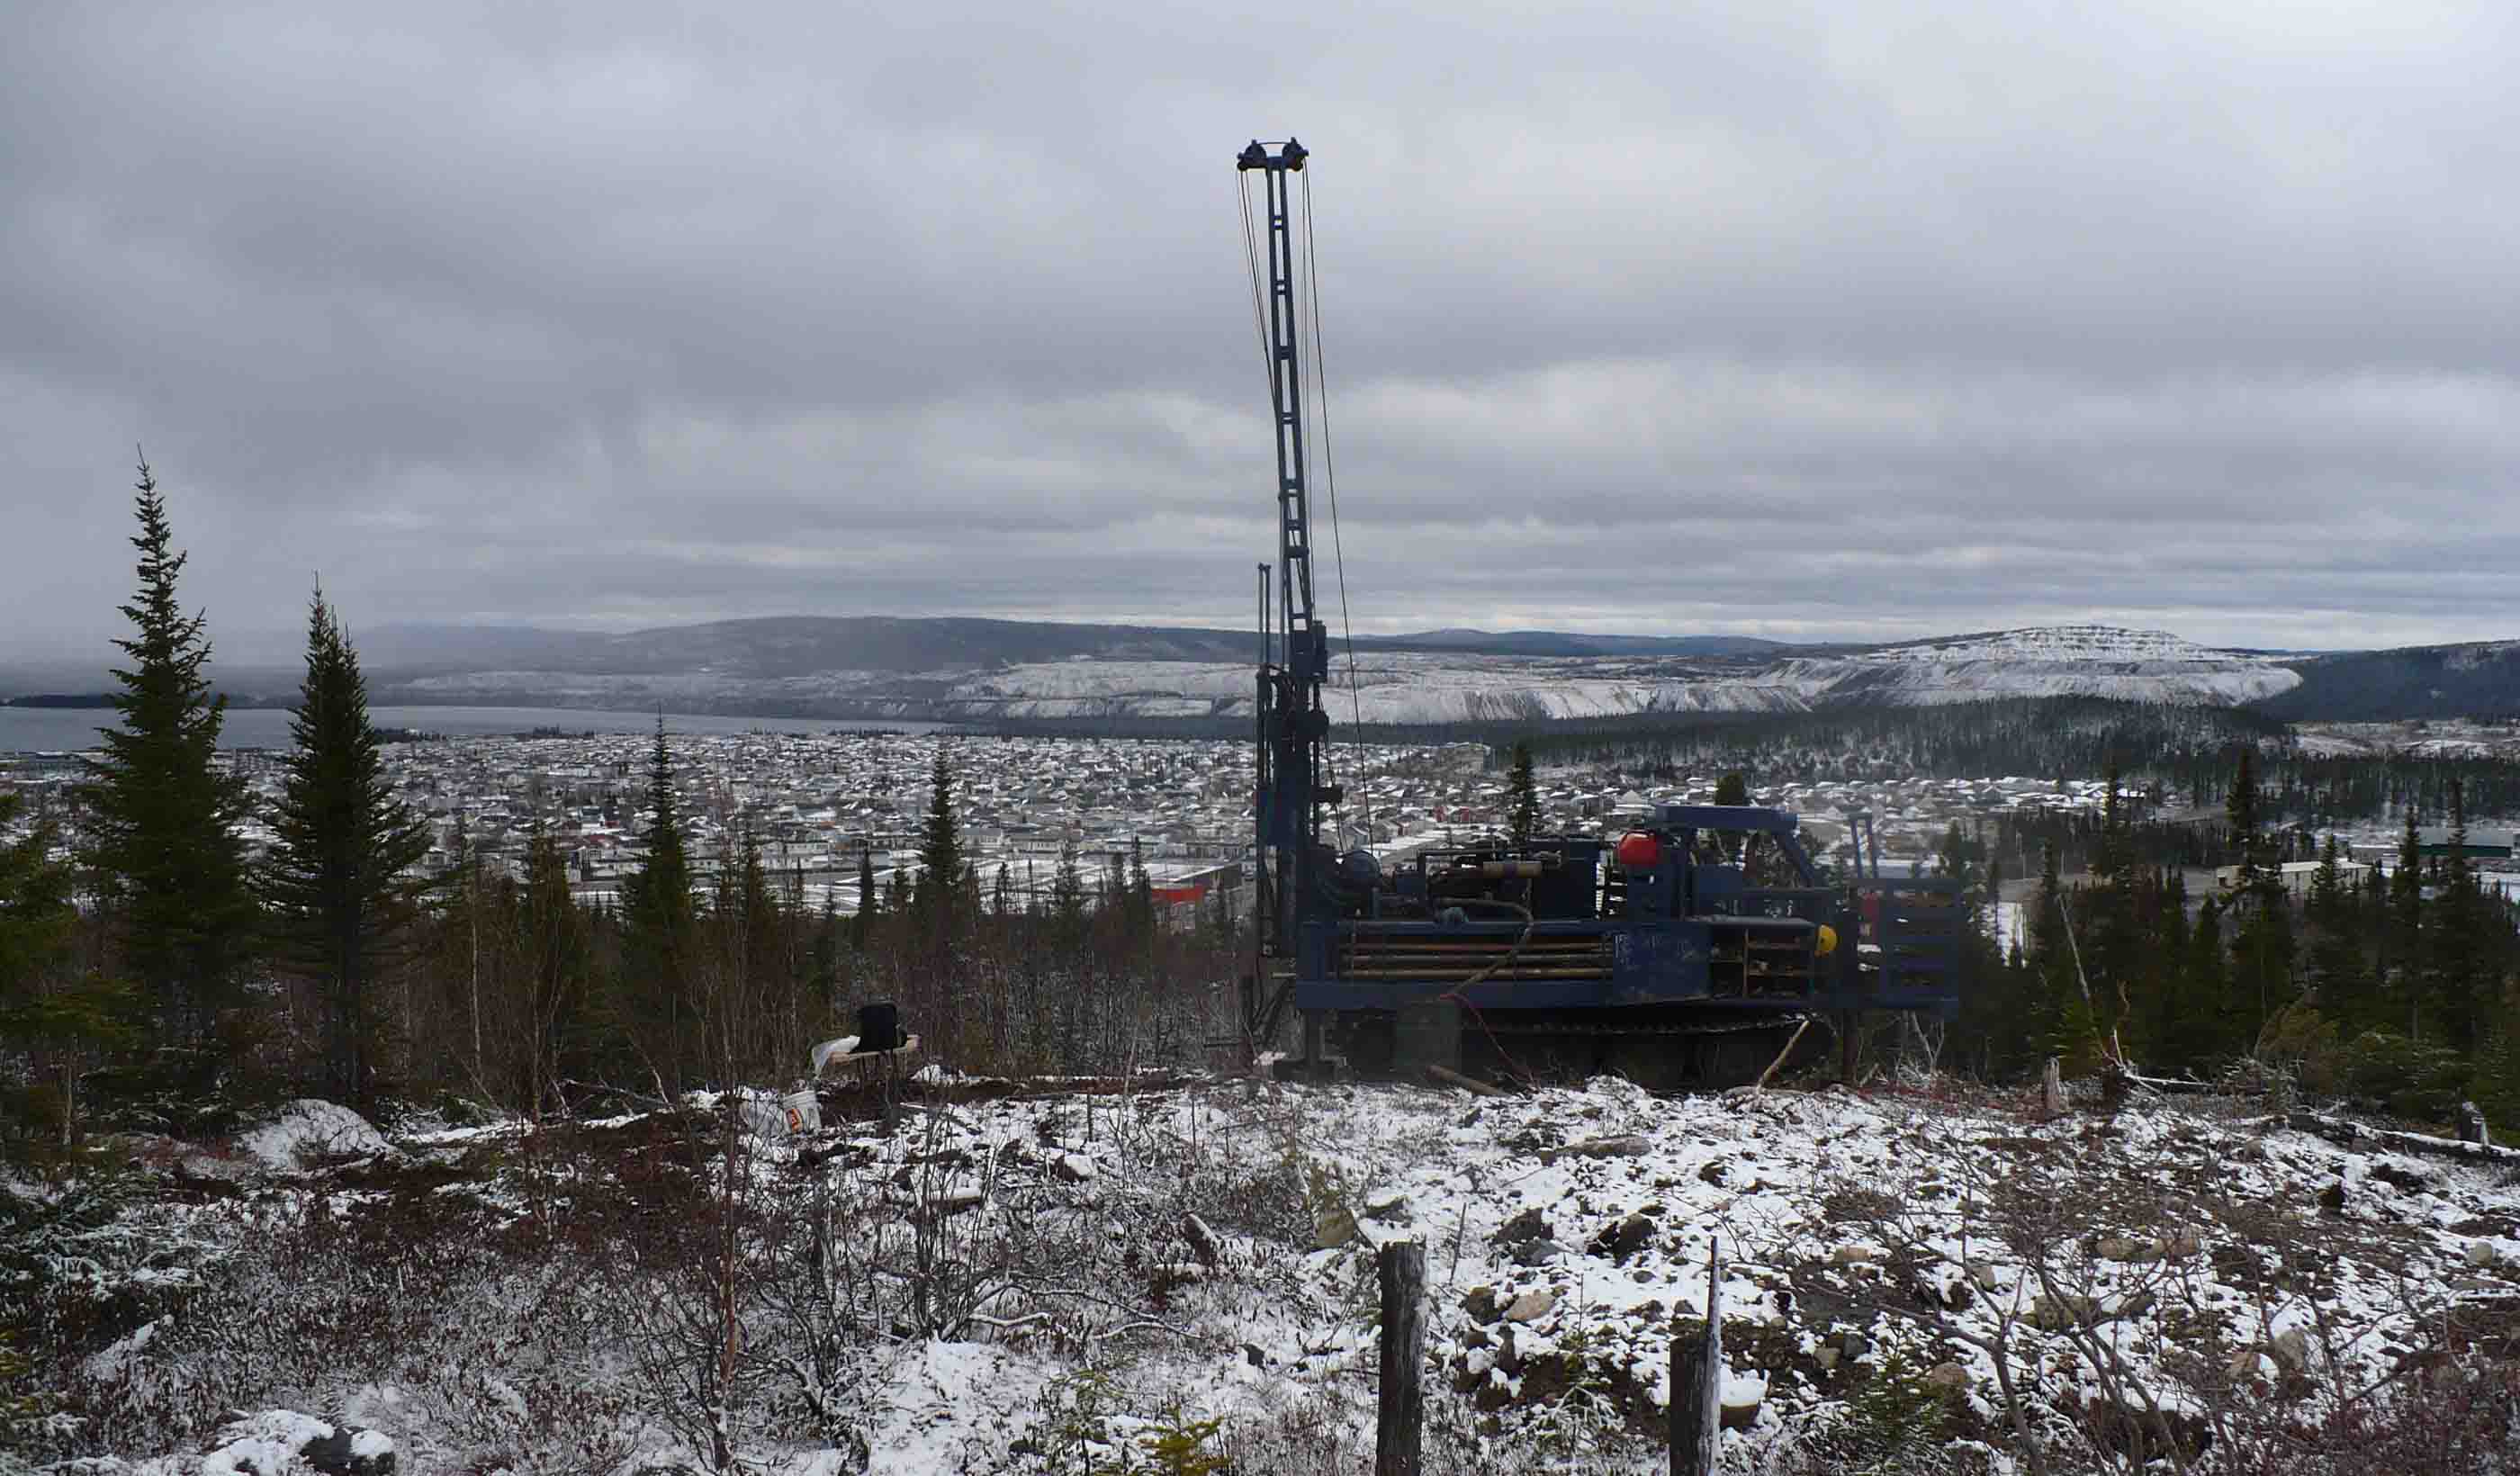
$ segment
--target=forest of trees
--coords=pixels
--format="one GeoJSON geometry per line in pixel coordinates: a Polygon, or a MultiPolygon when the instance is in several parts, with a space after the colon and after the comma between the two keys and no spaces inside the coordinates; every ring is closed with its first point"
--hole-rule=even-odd
{"type": "MultiPolygon", "coordinates": [[[[574,899],[558,839],[536,835],[519,877],[486,863],[459,832],[452,864],[424,869],[429,834],[388,784],[354,646],[320,588],[310,601],[305,669],[265,855],[250,859],[239,831],[248,797],[215,751],[226,708],[203,675],[211,649],[201,615],[184,613],[166,503],[144,463],[136,493],[138,578],[114,705],[118,720],[75,793],[78,843],[66,865],[51,822],[0,850],[0,1039],[6,1039],[7,1124],[18,1144],[63,1141],[101,1110],[116,1122],[207,1127],[260,1101],[315,1094],[374,1112],[401,1104],[548,1111],[713,1084],[788,1081],[805,1073],[813,1043],[844,1031],[860,1002],[892,999],[935,1053],[966,1069],[1100,1071],[1194,1052],[1226,998],[1238,957],[1236,919],[1216,912],[1192,927],[1162,926],[1143,858],[1090,872],[1069,850],[1041,902],[1018,901],[1004,869],[980,875],[957,834],[949,758],[934,764],[918,880],[878,893],[864,862],[854,914],[808,904],[799,878],[767,870],[747,828],[704,885],[661,719],[647,778],[639,866],[612,906],[574,899]]],[[[19,814],[18,796],[0,791],[0,825],[19,814]]]]}
{"type": "Polygon", "coordinates": [[[2009,820],[1983,836],[1947,833],[1938,870],[1968,880],[1982,903],[2028,858],[2040,880],[2025,907],[2023,940],[2004,954],[1989,931],[1971,937],[1960,1018],[1945,1063],[1990,1079],[2020,1077],[2053,1054],[2074,1073],[2119,1060],[2147,1074],[2209,1077],[2230,1069],[2281,1073],[2314,1092],[2363,1098],[2403,1114],[2445,1121],[2460,1099],[2477,1100],[2500,1123],[2520,1127],[2520,907],[2465,858],[2466,799],[2455,772],[2441,781],[2449,854],[2423,855],[2415,807],[2405,808],[2399,853],[2391,869],[2351,869],[2335,837],[2270,823],[2274,794],[2245,748],[2228,774],[2219,825],[2138,823],[2115,789],[2101,816],[2035,815],[2009,820]],[[2235,868],[2233,878],[2190,892],[2189,871],[2235,868]],[[2285,886],[2285,862],[2317,863],[2306,889],[2285,886]]]}

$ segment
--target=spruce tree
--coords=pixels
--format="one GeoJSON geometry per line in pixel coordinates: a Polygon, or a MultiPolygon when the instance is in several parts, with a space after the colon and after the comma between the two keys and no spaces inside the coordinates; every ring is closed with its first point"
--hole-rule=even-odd
{"type": "Polygon", "coordinates": [[[652,821],[642,839],[643,855],[638,869],[621,888],[622,974],[616,1009],[627,1056],[617,1064],[623,1069],[678,1085],[700,1065],[704,1044],[698,1036],[703,1022],[698,994],[699,939],[689,859],[662,716],[658,717],[646,798],[652,821]]]}
{"type": "Polygon", "coordinates": [[[1132,936],[1140,937],[1151,934],[1153,907],[1151,879],[1146,865],[1142,837],[1132,835],[1127,874],[1126,911],[1128,925],[1132,936]]]}
{"type": "Polygon", "coordinates": [[[1079,854],[1073,839],[1062,838],[1051,895],[1051,918],[1054,936],[1060,951],[1071,955],[1081,948],[1086,927],[1087,894],[1079,854]]]}
{"type": "Polygon", "coordinates": [[[77,795],[85,807],[89,865],[122,965],[162,1045],[207,1045],[223,1014],[242,1003],[242,985],[259,925],[238,826],[249,811],[243,781],[215,761],[227,699],[211,692],[205,669],[211,651],[202,614],[184,615],[175,589],[188,555],[174,550],[163,499],[144,459],[135,492],[139,588],[132,602],[120,606],[134,633],[114,643],[132,663],[113,670],[118,726],[100,730],[104,757],[89,760],[77,795]]]}
{"type": "Polygon", "coordinates": [[[319,588],[310,602],[305,672],[292,719],[292,749],[285,760],[281,798],[273,819],[275,835],[259,878],[281,970],[311,985],[322,1023],[324,1088],[363,1112],[374,1105],[382,1046],[381,977],[404,950],[426,881],[415,870],[429,846],[428,827],[399,799],[386,776],[356,653],[319,588]]]}
{"type": "Polygon", "coordinates": [[[2499,990],[2488,986],[2486,909],[2474,867],[2465,855],[2468,839],[2462,781],[2453,775],[2448,788],[2450,828],[2433,931],[2429,976],[2436,1017],[2451,1048],[2465,1052],[2473,1050],[2489,1027],[2499,990]]]}
{"type": "Polygon", "coordinates": [[[853,949],[862,955],[871,944],[871,931],[879,909],[879,901],[876,888],[872,856],[872,844],[870,840],[861,846],[858,864],[856,910],[851,920],[850,938],[853,949]]]}
{"type": "Polygon", "coordinates": [[[2238,871],[2236,889],[2244,891],[2255,883],[2265,858],[2260,827],[2259,791],[2253,744],[2240,747],[2236,771],[2225,797],[2228,839],[2238,871]]]}
{"type": "Polygon", "coordinates": [[[2321,1013],[2346,1032],[2374,1023],[2374,1006],[2359,938],[2360,913],[2344,879],[2341,849],[2335,833],[2328,833],[2310,888],[2307,916],[2315,934],[2310,957],[2321,1013]]]}
{"type": "Polygon", "coordinates": [[[587,917],[570,893],[565,863],[553,836],[538,828],[529,843],[521,904],[522,936],[526,947],[525,993],[529,1015],[527,1053],[515,1096],[532,1113],[563,1105],[562,1083],[595,1071],[592,1010],[593,946],[587,917]]]}
{"type": "Polygon", "coordinates": [[[2414,809],[2408,807],[2398,859],[2389,878],[2387,940],[2396,1017],[2403,1019],[2408,1036],[2420,1035],[2422,1023],[2422,961],[2426,917],[2420,839],[2414,809]]]}
{"type": "Polygon", "coordinates": [[[1538,824],[1540,806],[1537,792],[1532,752],[1528,740],[1517,740],[1512,747],[1508,783],[1509,833],[1517,847],[1529,841],[1538,824]]]}
{"type": "Polygon", "coordinates": [[[916,906],[930,943],[942,946],[960,921],[954,916],[957,892],[967,862],[952,805],[952,776],[944,749],[940,746],[932,762],[930,802],[923,821],[920,850],[921,870],[916,906]]]}

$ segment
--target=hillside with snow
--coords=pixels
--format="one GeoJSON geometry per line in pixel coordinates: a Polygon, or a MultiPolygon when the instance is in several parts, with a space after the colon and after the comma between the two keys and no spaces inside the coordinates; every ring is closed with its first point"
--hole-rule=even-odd
{"type": "MultiPolygon", "coordinates": [[[[2089,697],[2181,705],[2250,706],[2288,720],[2357,721],[2520,712],[2520,642],[2311,654],[2207,648],[2167,632],[2086,624],[2020,628],[1880,645],[1782,645],[1729,638],[1649,638],[1448,631],[1334,642],[1335,720],[1397,725],[1924,706],[2021,697],[2089,697]]],[[[574,707],[786,717],[963,723],[1248,721],[1253,710],[1253,635],[1221,631],[992,621],[792,619],[732,622],[630,636],[459,641],[431,659],[424,643],[402,642],[371,678],[379,703],[574,707]]]]}
{"type": "Polygon", "coordinates": [[[2449,1162],[2295,1130],[2249,1099],[2088,1103],[2050,1120],[2023,1094],[1754,1092],[1667,1099],[1608,1078],[1492,1099],[1453,1090],[1194,1079],[1107,1095],[914,1088],[899,1129],[846,1117],[842,1098],[799,1135],[731,1099],[584,1124],[317,1134],[288,1162],[171,1142],[132,1143],[152,1189],[110,1215],[54,1213],[54,1263],[77,1268],[42,1324],[52,1410],[28,1454],[95,1475],[301,1469],[292,1461],[400,1454],[403,1469],[978,1473],[1144,1470],[1168,1433],[1240,1473],[1351,1473],[1371,1468],[1377,1379],[1376,1248],[1403,1239],[1426,1248],[1426,1469],[1468,1473],[1661,1471],[1674,1322],[1722,1295],[1725,1471],[2135,1472],[2148,1450],[2188,1474],[2495,1469],[2520,1400],[2520,1191],[2509,1164],[2449,1162]],[[2350,1463],[2412,1441],[2448,1464],[2350,1463]]]}
{"type": "MultiPolygon", "coordinates": [[[[1580,719],[1662,713],[1804,711],[1853,705],[1914,706],[2024,696],[2087,696],[2193,705],[2238,705],[2272,697],[2300,684],[2299,675],[2272,656],[2199,647],[2165,633],[2072,625],[1817,653],[1731,658],[1611,657],[1526,658],[1361,651],[1354,656],[1353,687],[1346,653],[1334,660],[1334,720],[1406,725],[1515,719],[1580,719]]],[[[1249,717],[1253,698],[1251,672],[1244,664],[1075,660],[1012,666],[956,684],[939,700],[939,708],[965,718],[1249,717]]]]}

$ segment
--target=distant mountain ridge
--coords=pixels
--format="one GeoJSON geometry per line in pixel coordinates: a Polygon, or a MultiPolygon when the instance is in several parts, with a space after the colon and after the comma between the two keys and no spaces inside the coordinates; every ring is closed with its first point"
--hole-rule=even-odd
{"type": "MultiPolygon", "coordinates": [[[[2318,654],[2208,648],[2168,632],[2084,624],[2014,628],[1880,644],[1794,644],[1732,636],[1656,637],[1452,629],[1371,637],[1334,643],[1335,721],[1402,725],[1932,705],[2022,696],[2090,696],[2189,705],[2255,707],[2279,718],[2354,720],[2520,712],[2520,641],[2318,654]]],[[[612,634],[490,627],[387,626],[357,634],[376,702],[576,707],[831,718],[986,722],[1249,718],[1257,634],[1189,627],[1020,621],[970,617],[792,616],[721,621],[612,634]]],[[[73,692],[54,669],[22,692],[73,692]]],[[[289,685],[254,672],[275,693],[289,685]]]]}
{"type": "MultiPolygon", "coordinates": [[[[1256,656],[1258,634],[1200,628],[1020,621],[974,617],[792,616],[748,618],[610,634],[488,627],[391,625],[358,639],[363,660],[371,670],[408,674],[488,668],[530,668],[591,673],[674,670],[702,666],[772,679],[833,670],[922,672],[962,667],[1076,659],[1241,661],[1256,656]]],[[[1782,643],[1736,636],[1653,637],[1594,635],[1529,630],[1499,633],[1456,629],[1353,639],[1358,649],[1452,651],[1473,654],[1559,656],[1634,654],[1744,655],[1785,649],[1782,643]]]]}

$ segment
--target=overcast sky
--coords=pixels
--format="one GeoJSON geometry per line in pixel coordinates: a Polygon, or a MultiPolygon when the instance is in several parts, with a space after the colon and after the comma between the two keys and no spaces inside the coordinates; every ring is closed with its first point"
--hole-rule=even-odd
{"type": "Polygon", "coordinates": [[[1246,139],[1296,134],[1309,146],[1348,604],[1361,632],[1462,625],[1858,639],[2096,618],[2233,644],[2337,647],[2520,636],[2520,7],[2418,0],[1550,5],[1253,11],[1248,5],[274,5],[15,2],[0,36],[0,655],[96,652],[131,584],[129,464],[144,441],[192,559],[182,588],[234,656],[293,626],[317,572],[355,629],[421,620],[625,627],[768,613],[912,613],[1247,625],[1254,564],[1275,555],[1270,432],[1231,161],[1246,139]]]}

